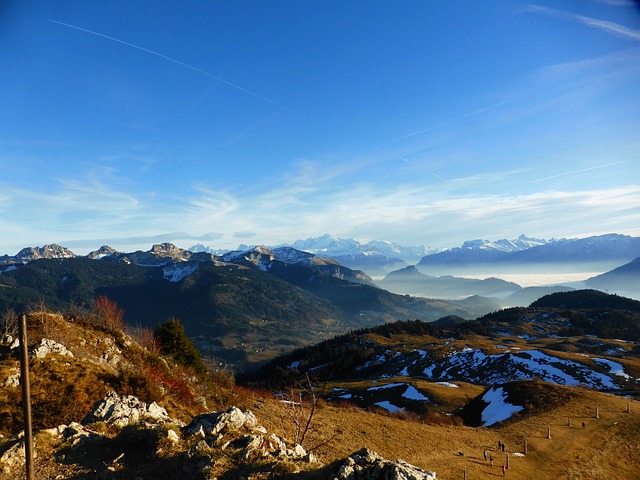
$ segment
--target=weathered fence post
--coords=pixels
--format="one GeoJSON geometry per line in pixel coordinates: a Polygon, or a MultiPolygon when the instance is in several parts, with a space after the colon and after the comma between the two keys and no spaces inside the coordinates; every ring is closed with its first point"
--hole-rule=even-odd
{"type": "Polygon", "coordinates": [[[572,425],[571,421],[571,417],[569,414],[568,419],[568,426],[571,427],[572,425]]]}
{"type": "Polygon", "coordinates": [[[599,413],[599,407],[597,404],[596,409],[596,419],[599,419],[600,418],[599,413]]]}
{"type": "Polygon", "coordinates": [[[527,440],[525,436],[524,439],[524,453],[525,455],[528,454],[528,449],[527,440]]]}
{"type": "Polygon", "coordinates": [[[506,468],[509,469],[510,469],[509,462],[509,454],[506,454],[506,468]]]}
{"type": "Polygon", "coordinates": [[[31,408],[30,391],[29,368],[29,363],[27,347],[27,335],[26,314],[21,314],[19,325],[20,349],[20,356],[21,374],[20,381],[22,388],[22,399],[24,426],[25,458],[26,476],[27,480],[35,480],[33,465],[33,444],[32,431],[31,408]]]}
{"type": "Polygon", "coordinates": [[[551,439],[551,428],[549,424],[548,427],[548,431],[547,438],[550,439],[551,439]]]}

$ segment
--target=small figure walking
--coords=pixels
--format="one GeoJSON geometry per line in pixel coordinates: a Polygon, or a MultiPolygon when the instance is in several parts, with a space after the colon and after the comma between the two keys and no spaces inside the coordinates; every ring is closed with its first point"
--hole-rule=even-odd
{"type": "Polygon", "coordinates": [[[486,462],[487,458],[487,450],[485,449],[483,453],[484,459],[486,462]]]}
{"type": "Polygon", "coordinates": [[[490,458],[490,466],[493,467],[494,458],[492,454],[491,454],[489,458],[490,458]]]}
{"type": "Polygon", "coordinates": [[[501,445],[502,452],[505,452],[505,445],[503,442],[501,445]]]}
{"type": "Polygon", "coordinates": [[[584,429],[586,427],[586,423],[584,422],[582,422],[582,428],[584,429]]]}
{"type": "Polygon", "coordinates": [[[506,467],[504,464],[502,467],[503,477],[507,476],[506,475],[506,467]]]}
{"type": "Polygon", "coordinates": [[[501,441],[499,440],[497,444],[498,446],[498,450],[500,450],[502,445],[501,441]]]}

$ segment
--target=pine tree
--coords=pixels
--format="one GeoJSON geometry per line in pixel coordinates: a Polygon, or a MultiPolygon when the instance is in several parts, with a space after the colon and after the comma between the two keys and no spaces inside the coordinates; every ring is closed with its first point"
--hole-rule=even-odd
{"type": "Polygon", "coordinates": [[[171,357],[178,363],[191,368],[199,375],[205,374],[207,370],[202,360],[200,353],[192,341],[186,335],[184,331],[184,327],[178,318],[171,318],[156,328],[155,334],[160,346],[162,353],[171,357]]]}

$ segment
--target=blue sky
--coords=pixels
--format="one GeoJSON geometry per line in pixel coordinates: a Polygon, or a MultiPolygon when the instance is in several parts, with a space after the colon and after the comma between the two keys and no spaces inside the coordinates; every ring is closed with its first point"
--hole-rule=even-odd
{"type": "Polygon", "coordinates": [[[457,246],[469,239],[515,238],[522,233],[539,238],[573,238],[614,232],[640,236],[640,7],[626,0],[511,1],[226,1],[196,2],[109,1],[1,2],[0,12],[0,254],[15,254],[21,247],[58,243],[84,254],[106,243],[126,252],[167,240],[185,248],[199,242],[215,248],[235,248],[239,243],[273,245],[328,233],[343,238],[390,240],[406,245],[457,246]]]}

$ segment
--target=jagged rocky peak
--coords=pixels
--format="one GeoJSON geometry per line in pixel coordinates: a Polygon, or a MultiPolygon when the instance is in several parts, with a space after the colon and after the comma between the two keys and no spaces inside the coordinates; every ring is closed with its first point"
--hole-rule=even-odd
{"type": "Polygon", "coordinates": [[[21,262],[25,263],[33,260],[45,258],[46,259],[53,259],[74,258],[76,255],[66,248],[56,244],[51,244],[40,247],[27,247],[22,249],[14,258],[17,262],[21,262]]]}
{"type": "Polygon", "coordinates": [[[91,252],[86,256],[91,259],[101,259],[105,257],[112,256],[110,255],[121,253],[113,248],[107,245],[103,245],[97,250],[91,252]]]}
{"type": "Polygon", "coordinates": [[[171,243],[166,242],[159,244],[154,244],[149,251],[149,253],[162,257],[169,257],[178,260],[186,260],[191,253],[185,250],[178,247],[171,243]]]}
{"type": "Polygon", "coordinates": [[[286,263],[308,265],[340,265],[339,262],[329,258],[319,256],[309,252],[299,250],[289,246],[281,246],[273,249],[272,251],[276,258],[286,263]]]}
{"type": "Polygon", "coordinates": [[[244,252],[243,256],[250,261],[255,263],[258,262],[262,263],[267,262],[271,262],[276,258],[273,252],[268,248],[264,246],[259,245],[248,251],[244,252]]]}

